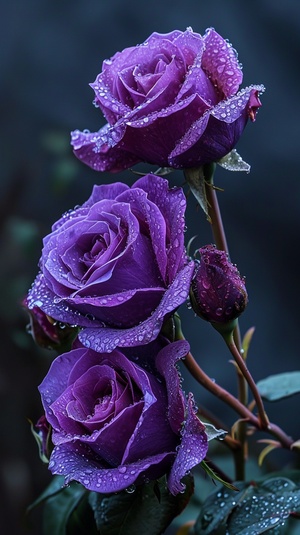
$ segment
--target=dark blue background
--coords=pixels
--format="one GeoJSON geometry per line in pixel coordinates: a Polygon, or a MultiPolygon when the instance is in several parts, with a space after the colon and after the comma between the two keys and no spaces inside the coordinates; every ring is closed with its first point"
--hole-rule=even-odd
{"type": "MultiPolygon", "coordinates": [[[[299,154],[299,94],[300,4],[295,0],[253,0],[239,3],[233,0],[139,1],[105,0],[16,0],[1,3],[0,46],[1,83],[0,116],[1,179],[0,184],[1,304],[0,416],[1,420],[0,467],[2,522],[10,521],[10,534],[26,532],[21,520],[23,508],[35,498],[49,480],[48,471],[39,460],[27,419],[36,420],[42,412],[37,387],[49,367],[50,355],[37,349],[25,331],[27,319],[19,303],[36,273],[42,238],[62,212],[86,200],[94,182],[133,181],[134,177],[129,171],[113,176],[93,172],[75,159],[69,146],[69,132],[75,128],[97,130],[104,122],[100,112],[92,106],[93,92],[88,85],[101,69],[102,61],[121,49],[142,42],[154,31],[165,33],[177,28],[183,31],[188,25],[201,34],[211,25],[234,45],[244,68],[244,86],[254,83],[264,83],[266,89],[256,123],[248,125],[237,147],[239,152],[252,167],[250,175],[217,170],[215,182],[225,190],[219,197],[232,258],[246,278],[250,303],[240,322],[242,332],[252,326],[256,327],[248,363],[256,380],[274,373],[297,369],[299,349],[299,304],[300,298],[298,262],[300,185],[298,168],[299,154]]],[[[192,312],[183,307],[182,314],[186,337],[190,340],[193,352],[207,373],[235,394],[236,380],[230,357],[218,336],[209,325],[194,317],[192,312]]],[[[271,417],[297,439],[299,435],[298,398],[268,406],[271,417]]],[[[187,240],[197,233],[196,247],[212,241],[208,225],[191,195],[189,199],[187,240]]],[[[193,388],[197,402],[218,413],[221,419],[232,425],[234,414],[190,380],[185,378],[185,389],[193,388]]],[[[183,175],[177,171],[170,179],[173,184],[183,184],[183,175]]],[[[275,468],[290,460],[279,456],[275,468]]]]}

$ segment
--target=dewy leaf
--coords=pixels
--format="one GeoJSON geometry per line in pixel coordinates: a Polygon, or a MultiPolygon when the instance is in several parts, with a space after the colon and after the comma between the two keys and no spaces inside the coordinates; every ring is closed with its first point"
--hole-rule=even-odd
{"type": "Polygon", "coordinates": [[[194,196],[205,213],[206,216],[209,221],[208,209],[208,205],[205,187],[205,180],[204,171],[202,166],[196,168],[187,168],[183,171],[187,182],[194,196]]]}
{"type": "Polygon", "coordinates": [[[287,372],[270,376],[262,380],[257,382],[257,387],[261,396],[265,399],[269,401],[274,401],[282,399],[291,396],[295,394],[300,393],[300,371],[293,371],[291,372],[287,372]]]}
{"type": "Polygon", "coordinates": [[[167,490],[165,477],[156,482],[135,487],[134,484],[125,491],[110,495],[105,495],[94,492],[90,492],[89,502],[94,512],[96,524],[101,535],[142,535],[161,535],[172,521],[174,517],[180,514],[187,504],[194,490],[193,478],[190,475],[183,480],[186,486],[185,492],[174,496],[167,490]],[[157,495],[157,483],[159,487],[159,501],[157,495]]]}
{"type": "Polygon", "coordinates": [[[228,524],[228,530],[231,535],[253,535],[254,533],[258,535],[272,529],[279,524],[283,526],[290,514],[299,508],[300,500],[300,489],[295,489],[294,483],[285,478],[271,478],[258,485],[256,491],[251,497],[247,497],[235,508],[230,517],[228,524]]]}
{"type": "MultiPolygon", "coordinates": [[[[219,532],[220,528],[231,535],[258,535],[274,529],[276,526],[280,526],[280,533],[283,533],[282,529],[290,514],[300,512],[300,484],[284,476],[275,476],[258,482],[244,483],[236,482],[235,485],[241,489],[235,493],[226,489],[222,489],[209,496],[202,506],[200,513],[195,525],[195,535],[206,535],[219,532]]],[[[274,535],[278,530],[273,530],[274,535]]]]}
{"type": "Polygon", "coordinates": [[[250,172],[250,165],[244,161],[240,155],[239,155],[235,149],[232,150],[232,151],[222,158],[217,162],[219,165],[227,170],[232,171],[244,171],[248,173],[250,172]]]}
{"type": "Polygon", "coordinates": [[[236,506],[238,500],[242,498],[245,494],[245,492],[251,492],[251,487],[249,488],[246,483],[237,483],[239,490],[235,491],[224,488],[220,488],[206,499],[200,510],[200,513],[195,524],[194,529],[195,535],[207,535],[215,533],[220,526],[225,526],[228,517],[236,506]]]}
{"type": "Polygon", "coordinates": [[[217,438],[224,438],[224,437],[227,433],[227,431],[220,429],[214,428],[216,427],[212,424],[207,422],[203,422],[203,423],[205,426],[205,432],[207,436],[207,440],[209,441],[214,439],[217,438]]]}
{"type": "Polygon", "coordinates": [[[66,535],[68,521],[72,513],[79,503],[87,491],[82,485],[72,482],[70,486],[64,488],[62,491],[48,499],[44,507],[43,522],[43,535],[66,535]]]}

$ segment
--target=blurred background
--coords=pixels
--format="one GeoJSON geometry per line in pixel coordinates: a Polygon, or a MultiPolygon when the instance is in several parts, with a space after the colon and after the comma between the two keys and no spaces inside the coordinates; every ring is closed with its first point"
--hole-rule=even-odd
{"type": "MultiPolygon", "coordinates": [[[[254,83],[264,83],[266,89],[256,123],[248,125],[236,149],[251,166],[251,174],[231,173],[218,167],[215,184],[225,190],[218,195],[232,259],[246,279],[250,302],[240,322],[242,332],[255,325],[255,332],[249,355],[248,365],[256,381],[274,373],[297,370],[299,357],[299,212],[300,186],[298,166],[299,148],[299,92],[300,4],[295,0],[254,0],[247,2],[216,0],[153,0],[141,3],[136,0],[14,0],[1,3],[0,92],[0,148],[1,152],[0,209],[1,356],[0,365],[0,445],[1,525],[10,525],[9,534],[41,533],[39,512],[25,518],[24,510],[39,494],[50,480],[47,468],[40,460],[28,420],[36,421],[41,414],[41,405],[37,389],[49,367],[53,354],[38,349],[26,331],[28,319],[21,306],[21,301],[36,274],[42,237],[49,232],[51,225],[62,213],[87,199],[94,183],[108,183],[118,179],[133,183],[136,177],[129,171],[115,175],[97,173],[86,167],[73,156],[69,143],[69,132],[75,128],[97,130],[104,124],[101,113],[92,106],[93,92],[89,86],[101,69],[102,61],[122,49],[142,42],[154,31],[164,33],[189,26],[201,34],[211,25],[236,48],[244,68],[244,86],[254,83]]],[[[235,371],[220,336],[184,306],[181,313],[185,335],[191,344],[193,353],[208,374],[224,387],[236,393],[235,371]]],[[[299,435],[298,399],[294,398],[267,405],[269,417],[297,439],[299,435]]],[[[196,235],[195,248],[212,241],[210,229],[194,198],[189,196],[187,217],[187,240],[196,235]]],[[[185,390],[193,390],[198,404],[205,406],[229,426],[234,422],[236,415],[187,377],[183,369],[185,390]]],[[[290,465],[293,459],[283,452],[270,455],[265,464],[269,470],[290,465]]],[[[171,184],[184,184],[182,172],[170,174],[171,184]]],[[[138,170],[155,171],[149,166],[140,166],[138,170]]]]}

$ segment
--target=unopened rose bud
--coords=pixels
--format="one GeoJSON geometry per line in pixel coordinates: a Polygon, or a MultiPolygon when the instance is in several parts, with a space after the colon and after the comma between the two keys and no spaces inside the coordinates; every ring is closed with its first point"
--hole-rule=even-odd
{"type": "Polygon", "coordinates": [[[50,444],[49,444],[51,432],[51,427],[47,421],[45,415],[42,415],[39,419],[35,426],[37,430],[37,435],[39,439],[40,443],[40,455],[43,461],[44,460],[48,460],[50,456],[50,444]]]}
{"type": "Polygon", "coordinates": [[[226,325],[233,322],[244,310],[248,302],[248,298],[244,280],[240,275],[236,267],[229,261],[227,253],[217,249],[212,245],[203,246],[199,251],[200,255],[200,259],[197,263],[194,276],[191,285],[190,296],[192,306],[197,315],[214,324],[226,325]]]}
{"type": "Polygon", "coordinates": [[[22,303],[23,306],[29,314],[30,322],[27,328],[28,331],[32,336],[37,345],[44,348],[51,349],[56,349],[60,347],[75,338],[77,331],[77,329],[54,320],[45,314],[39,307],[35,306],[30,310],[27,303],[27,298],[25,298],[22,303]]]}

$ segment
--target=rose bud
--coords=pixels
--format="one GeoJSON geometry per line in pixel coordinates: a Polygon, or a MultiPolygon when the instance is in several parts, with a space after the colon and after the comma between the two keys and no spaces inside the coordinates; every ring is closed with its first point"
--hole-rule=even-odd
{"type": "Polygon", "coordinates": [[[54,320],[42,311],[39,307],[35,306],[32,308],[28,308],[28,298],[24,298],[22,304],[23,306],[29,314],[30,322],[27,327],[27,331],[31,334],[36,344],[41,347],[49,349],[57,349],[73,339],[77,333],[77,328],[72,327],[54,320]]]}
{"type": "Polygon", "coordinates": [[[222,324],[229,325],[233,324],[236,319],[244,310],[248,302],[248,298],[244,280],[240,275],[236,267],[229,261],[227,253],[217,249],[211,245],[203,246],[199,251],[200,255],[200,261],[197,261],[195,272],[191,284],[190,297],[192,306],[197,315],[208,321],[214,325],[222,324]]]}
{"type": "Polygon", "coordinates": [[[232,150],[238,141],[249,119],[254,121],[257,110],[261,105],[258,94],[264,91],[263,85],[253,85],[240,89],[243,77],[242,69],[235,49],[211,27],[202,36],[188,27],[184,32],[176,30],[166,34],[153,33],[142,45],[128,48],[116,53],[112,58],[103,62],[102,70],[91,85],[95,95],[94,105],[106,116],[107,124],[96,132],[76,130],[72,132],[72,143],[75,155],[83,162],[95,170],[117,172],[143,161],[162,167],[185,168],[197,167],[220,160],[232,150]]]}
{"type": "Polygon", "coordinates": [[[45,415],[42,415],[37,422],[35,426],[40,440],[41,456],[42,457],[46,459],[49,459],[50,455],[50,445],[51,427],[47,420],[45,415]]]}

